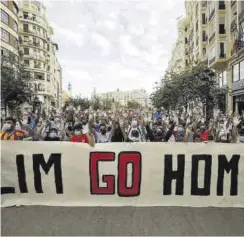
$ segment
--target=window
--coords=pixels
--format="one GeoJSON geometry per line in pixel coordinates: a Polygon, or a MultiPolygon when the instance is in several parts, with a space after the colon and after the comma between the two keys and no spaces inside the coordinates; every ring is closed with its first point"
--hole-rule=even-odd
{"type": "Polygon", "coordinates": [[[224,71],[223,74],[223,86],[226,86],[227,84],[227,71],[224,71]]]}
{"type": "Polygon", "coordinates": [[[18,29],[18,26],[16,21],[15,20],[13,24],[13,28],[17,33],[18,29]]]}
{"type": "Polygon", "coordinates": [[[198,30],[198,20],[196,23],[196,33],[198,30]]]}
{"type": "Polygon", "coordinates": [[[233,66],[232,69],[232,81],[235,82],[239,80],[239,64],[237,64],[233,66]]]}
{"type": "Polygon", "coordinates": [[[220,44],[220,58],[224,58],[225,56],[225,45],[222,41],[220,44]]]}
{"type": "Polygon", "coordinates": [[[244,80],[244,60],[240,62],[240,80],[244,80]]]}
{"type": "Polygon", "coordinates": [[[202,33],[202,41],[205,42],[206,40],[206,32],[204,30],[202,33]]]}
{"type": "Polygon", "coordinates": [[[24,19],[28,19],[28,12],[23,12],[23,15],[24,19]]]}
{"type": "Polygon", "coordinates": [[[23,24],[23,28],[24,32],[29,32],[28,24],[23,24]]]}
{"type": "Polygon", "coordinates": [[[29,55],[29,48],[24,48],[24,55],[29,55]]]}
{"type": "Polygon", "coordinates": [[[202,15],[202,24],[206,24],[206,16],[204,12],[202,15]]]}
{"type": "Polygon", "coordinates": [[[24,42],[28,42],[29,41],[29,37],[28,36],[24,36],[24,42]]]}
{"type": "Polygon", "coordinates": [[[36,30],[36,26],[33,26],[33,30],[36,30]]]}
{"type": "Polygon", "coordinates": [[[185,44],[189,43],[187,42],[187,38],[185,38],[185,44]]]}
{"type": "Polygon", "coordinates": [[[1,56],[9,56],[9,51],[7,49],[1,48],[1,56]]]}
{"type": "Polygon", "coordinates": [[[219,24],[219,34],[225,34],[225,25],[223,24],[219,24]]]}
{"type": "Polygon", "coordinates": [[[8,25],[9,23],[9,16],[5,11],[1,10],[1,21],[8,25]]]}
{"type": "Polygon", "coordinates": [[[44,73],[35,72],[34,74],[34,78],[40,80],[44,80],[44,73]]]}
{"type": "Polygon", "coordinates": [[[220,10],[224,10],[225,8],[225,1],[219,1],[219,8],[220,10]]]}
{"type": "Polygon", "coordinates": [[[30,61],[28,60],[24,60],[24,66],[29,67],[30,65],[30,61]]]}
{"type": "Polygon", "coordinates": [[[50,82],[50,76],[51,75],[47,74],[47,81],[50,82]]]}
{"type": "Polygon", "coordinates": [[[47,45],[47,51],[51,50],[50,49],[50,45],[48,43],[47,45]]]}
{"type": "Polygon", "coordinates": [[[206,48],[203,48],[203,55],[207,54],[206,53],[206,48]]]}
{"type": "Polygon", "coordinates": [[[1,28],[1,39],[6,42],[9,42],[10,35],[9,32],[8,32],[1,28]]]}

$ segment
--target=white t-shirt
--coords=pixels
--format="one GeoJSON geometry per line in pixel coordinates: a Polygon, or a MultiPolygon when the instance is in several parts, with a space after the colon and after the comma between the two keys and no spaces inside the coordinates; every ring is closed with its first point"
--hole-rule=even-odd
{"type": "Polygon", "coordinates": [[[98,132],[96,132],[97,143],[104,143],[111,142],[111,132],[108,132],[105,134],[104,135],[98,132]]]}

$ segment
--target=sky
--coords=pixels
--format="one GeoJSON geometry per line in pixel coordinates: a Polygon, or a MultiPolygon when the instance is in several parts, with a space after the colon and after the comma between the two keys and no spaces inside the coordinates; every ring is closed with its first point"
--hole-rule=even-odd
{"type": "Polygon", "coordinates": [[[124,0],[74,0],[58,1],[42,0],[47,8],[49,22],[54,27],[54,34],[53,39],[59,44],[59,50],[57,56],[61,64],[63,72],[63,89],[67,90],[69,81],[72,86],[72,96],[80,94],[88,98],[95,87],[97,93],[101,93],[111,91],[118,89],[123,90],[144,89],[150,94],[153,90],[154,82],[158,81],[164,74],[171,56],[172,47],[177,38],[177,18],[184,14],[184,0],[132,0],[128,1],[124,0]]]}

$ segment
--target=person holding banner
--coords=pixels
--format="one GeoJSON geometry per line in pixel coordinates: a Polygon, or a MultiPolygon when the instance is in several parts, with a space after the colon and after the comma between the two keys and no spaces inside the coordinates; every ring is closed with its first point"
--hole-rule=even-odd
{"type": "Polygon", "coordinates": [[[83,133],[83,125],[80,123],[79,123],[74,126],[74,134],[71,138],[71,142],[86,143],[90,145],[90,146],[94,146],[95,144],[95,142],[92,136],[92,135],[89,134],[89,130],[88,133],[83,133]]]}
{"type": "Polygon", "coordinates": [[[7,117],[4,122],[2,127],[1,134],[1,140],[22,140],[29,137],[32,137],[34,134],[32,129],[26,127],[26,125],[21,124],[21,130],[16,128],[16,121],[15,119],[11,117],[7,117]],[[25,131],[28,130],[29,132],[25,131]]]}

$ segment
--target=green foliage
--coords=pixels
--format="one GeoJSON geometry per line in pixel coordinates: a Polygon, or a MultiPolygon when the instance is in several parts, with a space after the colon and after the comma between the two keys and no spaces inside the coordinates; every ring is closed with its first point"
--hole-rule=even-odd
{"type": "Polygon", "coordinates": [[[70,98],[66,101],[64,106],[63,109],[65,111],[67,107],[72,106],[76,109],[80,108],[81,110],[85,110],[89,108],[90,104],[90,102],[87,98],[83,98],[79,96],[75,96],[77,97],[72,97],[70,98]]]}
{"type": "Polygon", "coordinates": [[[178,74],[171,72],[167,72],[160,82],[160,86],[151,94],[151,98],[152,102],[155,107],[163,107],[167,109],[175,109],[181,106],[186,107],[189,102],[201,101],[205,106],[206,104],[207,112],[211,110],[218,99],[218,96],[221,92],[216,83],[215,76],[214,72],[206,68],[206,65],[202,63],[187,69],[178,74]]]}
{"type": "Polygon", "coordinates": [[[93,98],[93,100],[91,102],[92,108],[95,110],[101,109],[101,102],[99,98],[97,97],[93,98]]]}
{"type": "Polygon", "coordinates": [[[1,57],[1,100],[2,104],[5,108],[8,106],[14,108],[20,105],[25,102],[29,102],[33,92],[32,79],[28,73],[24,69],[21,58],[12,53],[7,54],[1,57]]]}
{"type": "Polygon", "coordinates": [[[130,109],[137,109],[141,107],[141,106],[138,102],[134,101],[128,101],[127,103],[127,107],[130,109]]]}

